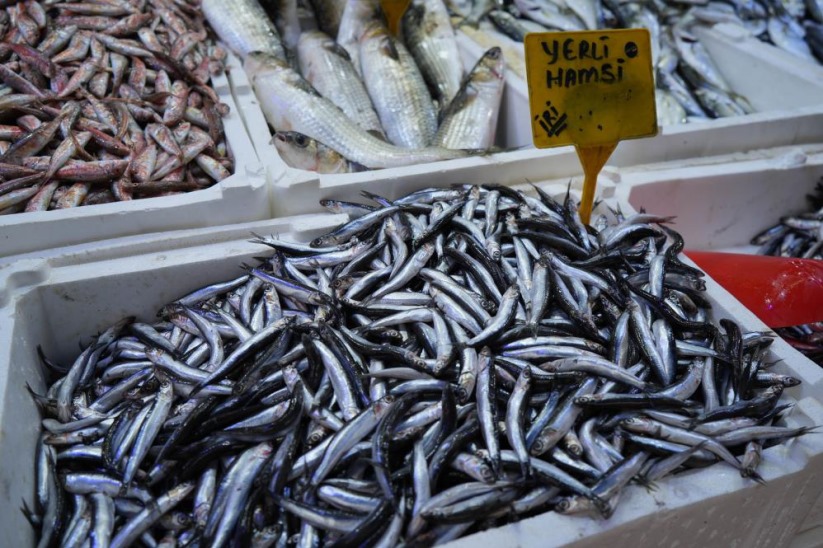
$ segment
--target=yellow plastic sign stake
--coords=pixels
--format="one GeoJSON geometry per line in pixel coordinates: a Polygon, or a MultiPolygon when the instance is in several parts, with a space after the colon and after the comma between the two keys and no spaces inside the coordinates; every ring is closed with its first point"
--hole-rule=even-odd
{"type": "Polygon", "coordinates": [[[656,135],[657,127],[651,45],[648,29],[532,33],[527,35],[524,42],[534,147],[545,148],[566,145],[575,145],[585,176],[580,214],[584,224],[589,222],[595,191],[597,176],[620,140],[656,135]]]}
{"type": "Polygon", "coordinates": [[[380,0],[380,4],[383,11],[386,16],[390,32],[395,36],[397,36],[399,32],[399,25],[403,15],[407,9],[410,3],[410,0],[380,0]]]}

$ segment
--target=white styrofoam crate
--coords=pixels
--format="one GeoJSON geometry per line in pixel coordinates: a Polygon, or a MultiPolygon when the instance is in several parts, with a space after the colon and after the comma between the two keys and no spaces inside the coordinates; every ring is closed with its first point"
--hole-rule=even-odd
{"type": "MultiPolygon", "coordinates": [[[[621,167],[691,158],[823,141],[823,67],[803,61],[775,47],[755,39],[739,36],[737,27],[719,25],[710,29],[699,29],[700,38],[733,89],[750,100],[757,112],[749,115],[661,127],[655,138],[622,141],[606,165],[621,167]]],[[[518,95],[528,98],[523,45],[496,31],[489,22],[483,22],[479,30],[465,28],[458,33],[458,40],[467,51],[477,52],[496,45],[501,47],[512,70],[509,85],[518,90],[518,95]]],[[[520,123],[529,131],[528,104],[520,123]]]]}
{"type": "MultiPolygon", "coordinates": [[[[227,142],[235,160],[235,171],[233,175],[207,189],[171,196],[151,198],[43,212],[22,213],[0,216],[0,259],[23,253],[128,235],[241,222],[269,218],[270,210],[264,167],[260,163],[243,124],[226,75],[212,77],[212,85],[223,103],[229,106],[230,112],[223,120],[227,142]]],[[[231,64],[236,65],[237,61],[230,57],[231,64]]]]}
{"type": "Polygon", "coordinates": [[[643,207],[658,214],[676,216],[673,227],[684,236],[689,249],[755,253],[758,247],[750,245],[750,240],[758,233],[778,223],[782,216],[809,211],[810,205],[805,196],[811,193],[823,176],[823,154],[820,150],[808,152],[798,148],[785,150],[776,156],[724,163],[709,163],[693,165],[688,162],[674,162],[670,164],[660,164],[651,169],[640,167],[620,171],[615,193],[635,209],[643,207]]]}
{"type": "MultiPolygon", "coordinates": [[[[807,153],[795,148],[770,157],[726,163],[709,163],[694,165],[684,161],[657,165],[650,169],[639,168],[621,171],[615,192],[619,200],[635,211],[642,207],[659,214],[676,216],[673,227],[684,236],[688,248],[738,253],[757,253],[758,246],[750,245],[751,237],[778,223],[782,216],[809,211],[810,206],[806,198],[823,176],[823,155],[820,151],[807,153]]],[[[799,547],[823,546],[823,492],[799,529],[793,545],[799,547]]],[[[774,343],[795,362],[806,362],[811,367],[818,367],[780,338],[774,343]]]]}
{"type": "MultiPolygon", "coordinates": [[[[0,500],[8,511],[0,512],[0,546],[30,546],[33,533],[18,508],[23,498],[30,502],[34,492],[33,454],[39,430],[38,412],[25,388],[27,382],[37,391],[44,390],[44,378],[35,347],[40,343],[48,356],[60,364],[76,356],[78,340],[85,342],[115,321],[131,314],[149,322],[162,305],[203,285],[240,275],[240,265],[262,252],[261,246],[248,242],[249,233],[276,234],[283,238],[307,241],[345,219],[345,215],[307,215],[221,227],[124,238],[49,252],[39,257],[30,256],[0,271],[0,463],[0,500]]],[[[660,481],[652,494],[632,486],[626,490],[616,513],[608,520],[584,517],[566,517],[548,513],[455,542],[454,546],[473,546],[495,542],[507,546],[542,546],[568,544],[599,546],[606,542],[618,545],[740,545],[767,546],[787,544],[799,527],[823,485],[823,438],[811,435],[765,451],[762,474],[769,481],[764,487],[742,479],[724,463],[660,481]]],[[[773,369],[799,377],[804,384],[785,393],[799,402],[791,418],[798,424],[823,424],[820,370],[785,354],[783,347],[775,346],[766,359],[779,362],[773,369]]],[[[713,281],[707,279],[707,294],[716,316],[736,319],[744,329],[762,329],[763,325],[713,281]]],[[[546,190],[557,197],[565,193],[565,185],[545,185],[546,190]]]]}

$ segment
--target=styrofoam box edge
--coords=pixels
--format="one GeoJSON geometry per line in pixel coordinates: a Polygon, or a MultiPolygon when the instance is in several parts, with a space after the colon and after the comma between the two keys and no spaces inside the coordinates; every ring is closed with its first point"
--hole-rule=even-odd
{"type": "Polygon", "coordinates": [[[774,108],[776,96],[780,100],[779,104],[799,107],[820,105],[820,94],[823,89],[823,66],[815,61],[803,59],[776,46],[760,40],[741,27],[730,23],[724,23],[709,27],[695,26],[694,32],[709,54],[722,70],[724,76],[734,90],[746,96],[757,111],[767,111],[774,108]]]}
{"type": "MultiPolygon", "coordinates": [[[[306,241],[342,221],[345,217],[326,214],[286,218],[211,229],[115,240],[86,248],[52,252],[48,257],[33,258],[0,271],[0,287],[8,287],[10,278],[18,281],[0,304],[0,362],[0,415],[3,435],[0,456],[5,464],[1,471],[7,507],[17,507],[22,496],[32,497],[34,476],[27,472],[33,464],[28,452],[33,451],[38,429],[37,422],[21,425],[24,417],[37,417],[37,410],[23,387],[27,381],[37,390],[43,389],[43,379],[37,365],[35,346],[42,343],[47,355],[60,362],[77,354],[76,343],[128,314],[150,320],[159,306],[199,286],[239,274],[239,263],[260,253],[262,246],[248,242],[249,233],[278,233],[281,237],[306,241]]],[[[723,464],[661,481],[652,495],[631,487],[626,491],[615,515],[608,520],[561,516],[549,513],[457,541],[454,546],[497,541],[507,545],[540,546],[575,543],[581,546],[595,546],[607,541],[621,545],[686,543],[692,545],[750,541],[752,545],[783,545],[791,539],[823,485],[823,477],[813,472],[823,464],[823,438],[807,436],[786,445],[765,450],[762,472],[768,482],[764,487],[741,479],[737,472],[723,464]]],[[[791,420],[804,424],[823,424],[818,371],[777,351],[769,359],[784,358],[774,369],[798,376],[805,384],[786,392],[799,401],[791,420]]],[[[717,316],[733,318],[745,329],[761,329],[763,325],[713,281],[707,279],[707,294],[717,316]]],[[[31,531],[19,512],[0,512],[0,544],[12,547],[30,544],[31,531]]],[[[565,184],[546,185],[544,189],[557,197],[565,192],[565,184]]]]}
{"type": "MultiPolygon", "coordinates": [[[[231,223],[267,218],[271,214],[264,169],[252,145],[231,92],[228,77],[224,74],[212,77],[212,84],[221,101],[229,106],[230,112],[223,120],[228,145],[235,158],[235,174],[207,189],[173,196],[143,199],[54,211],[14,214],[0,217],[0,262],[18,254],[127,235],[231,223]]],[[[230,55],[230,63],[237,63],[230,55]]]]}

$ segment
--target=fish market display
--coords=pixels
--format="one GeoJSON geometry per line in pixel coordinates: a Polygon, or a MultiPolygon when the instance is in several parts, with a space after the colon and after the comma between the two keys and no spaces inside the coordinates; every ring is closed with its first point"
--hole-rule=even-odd
{"type": "Polygon", "coordinates": [[[203,5],[207,18],[228,47],[243,57],[244,65],[266,119],[275,131],[275,146],[288,166],[304,169],[314,164],[320,173],[349,173],[355,165],[362,169],[377,169],[452,159],[483,153],[493,147],[504,82],[504,64],[499,48],[490,48],[470,74],[464,74],[454,32],[443,0],[414,0],[402,19],[403,40],[391,35],[376,0],[314,1],[312,5],[318,29],[301,27],[288,2],[264,2],[264,7],[256,0],[240,0],[227,9],[221,0],[204,0],[203,5]],[[315,148],[340,157],[340,161],[313,161],[300,142],[316,143],[315,148]],[[288,133],[302,133],[302,141],[281,138],[288,133]],[[280,39],[280,34],[290,36],[291,46],[280,39]],[[252,26],[242,23],[250,18],[259,21],[252,26]]]}
{"type": "MultiPolygon", "coordinates": [[[[813,195],[808,196],[812,211],[808,213],[783,217],[777,225],[769,228],[753,238],[750,244],[760,246],[758,253],[764,255],[823,260],[823,179],[818,184],[813,195]]],[[[775,330],[795,348],[823,367],[823,322],[819,322],[775,330]]]]}
{"type": "Polygon", "coordinates": [[[269,252],[240,276],[198,289],[161,308],[157,321],[122,320],[99,334],[72,363],[56,364],[40,353],[52,382],[44,394],[33,394],[44,416],[36,460],[36,494],[23,511],[40,532],[40,546],[112,545],[267,546],[296,541],[300,545],[432,545],[542,512],[611,516],[629,482],[649,485],[675,472],[716,464],[757,482],[763,448],[806,433],[810,427],[787,427],[781,419],[792,409],[781,394],[800,381],[770,370],[768,334],[743,332],[732,320],[711,321],[700,272],[679,261],[683,238],[663,225],[668,219],[643,214],[582,226],[573,199],[558,203],[539,188],[537,198],[501,185],[422,189],[393,201],[371,194],[371,205],[325,200],[328,210],[347,213],[351,220],[306,245],[267,237],[256,239],[269,252]]]}
{"type": "MultiPolygon", "coordinates": [[[[656,98],[658,117],[661,126],[752,113],[753,109],[748,100],[735,92],[725,80],[699,38],[699,31],[719,23],[732,24],[753,36],[770,43],[796,57],[803,63],[823,64],[823,3],[819,0],[783,2],[775,0],[753,1],[745,0],[726,2],[676,2],[667,0],[615,2],[592,0],[518,0],[493,4],[485,0],[451,0],[448,6],[467,35],[485,47],[498,42],[488,37],[487,29],[494,29],[517,42],[522,42],[528,32],[589,30],[613,28],[647,28],[650,32],[653,62],[656,79],[656,98]]],[[[523,57],[522,47],[513,53],[506,52],[507,57],[523,57]]],[[[525,65],[516,64],[521,76],[525,78],[525,65]]]]}
{"type": "Polygon", "coordinates": [[[0,128],[0,214],[42,211],[181,193],[206,188],[229,176],[234,168],[220,119],[228,110],[208,84],[211,75],[222,71],[225,52],[208,41],[198,1],[73,3],[65,1],[17,2],[0,12],[0,112],[3,118],[0,128]]]}

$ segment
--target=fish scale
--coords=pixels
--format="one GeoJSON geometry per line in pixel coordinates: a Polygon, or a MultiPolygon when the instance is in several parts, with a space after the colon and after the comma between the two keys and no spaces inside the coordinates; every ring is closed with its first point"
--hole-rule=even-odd
{"type": "Polygon", "coordinates": [[[297,50],[301,73],[317,90],[322,95],[330,100],[363,129],[380,138],[384,138],[383,129],[367,92],[345,51],[325,34],[319,31],[305,31],[301,35],[297,50]]]}
{"type": "Polygon", "coordinates": [[[422,75],[411,55],[403,44],[391,36],[387,28],[379,23],[373,23],[365,29],[360,39],[360,63],[364,81],[389,139],[396,145],[408,148],[421,148],[430,144],[437,129],[437,123],[435,109],[422,75]]]}
{"type": "Polygon", "coordinates": [[[402,22],[405,43],[419,66],[424,77],[434,92],[434,96],[443,108],[451,102],[460,88],[463,75],[463,69],[454,31],[451,25],[447,9],[442,0],[413,0],[403,17],[402,22]]]}

